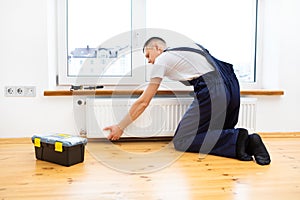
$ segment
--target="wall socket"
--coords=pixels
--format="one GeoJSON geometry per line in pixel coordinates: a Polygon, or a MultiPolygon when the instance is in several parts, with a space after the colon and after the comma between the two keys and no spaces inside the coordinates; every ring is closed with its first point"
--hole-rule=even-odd
{"type": "Polygon", "coordinates": [[[8,97],[35,97],[36,95],[36,87],[34,86],[5,86],[5,96],[8,97]]]}

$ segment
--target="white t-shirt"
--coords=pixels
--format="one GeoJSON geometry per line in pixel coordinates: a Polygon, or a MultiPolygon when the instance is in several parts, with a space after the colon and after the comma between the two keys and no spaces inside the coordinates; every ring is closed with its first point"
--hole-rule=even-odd
{"type": "Polygon", "coordinates": [[[165,76],[172,80],[178,81],[182,81],[191,80],[209,72],[214,71],[214,67],[207,61],[205,57],[199,54],[194,52],[184,51],[168,51],[164,52],[156,58],[149,78],[162,78],[165,76]]]}

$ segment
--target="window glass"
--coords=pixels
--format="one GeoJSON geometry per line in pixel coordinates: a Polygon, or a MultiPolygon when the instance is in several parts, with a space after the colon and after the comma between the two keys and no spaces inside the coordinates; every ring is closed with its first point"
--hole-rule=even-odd
{"type": "Polygon", "coordinates": [[[220,59],[233,64],[237,75],[241,82],[255,82],[255,68],[256,10],[256,0],[196,0],[175,1],[173,0],[148,0],[146,3],[146,24],[147,28],[160,28],[167,29],[181,33],[208,49],[212,55],[220,59]]]}
{"type": "Polygon", "coordinates": [[[123,32],[130,31],[131,27],[131,0],[67,0],[67,46],[68,66],[67,75],[70,77],[78,77],[82,76],[86,77],[91,76],[97,77],[102,76],[131,76],[131,56],[129,52],[131,47],[131,40],[130,36],[120,43],[109,42],[108,40],[112,37],[123,32]]]}

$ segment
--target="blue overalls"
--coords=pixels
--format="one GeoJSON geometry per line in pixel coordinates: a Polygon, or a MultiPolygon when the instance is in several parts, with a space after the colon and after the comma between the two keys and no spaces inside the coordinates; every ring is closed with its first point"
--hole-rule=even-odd
{"type": "Polygon", "coordinates": [[[165,51],[191,51],[200,54],[205,57],[210,64],[215,68],[215,71],[210,72],[188,82],[194,87],[194,99],[181,120],[178,126],[173,139],[174,146],[178,151],[197,152],[204,154],[210,154],[227,157],[236,158],[236,144],[239,130],[234,128],[238,121],[238,117],[240,104],[240,92],[239,83],[234,72],[232,65],[216,59],[204,48],[199,44],[200,49],[196,49],[187,47],[168,49],[165,51]]]}

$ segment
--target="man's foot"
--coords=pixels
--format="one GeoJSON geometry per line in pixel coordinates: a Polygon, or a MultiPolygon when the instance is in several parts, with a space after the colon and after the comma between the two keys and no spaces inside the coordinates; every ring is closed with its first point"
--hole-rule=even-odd
{"type": "Polygon", "coordinates": [[[254,133],[254,134],[249,135],[249,143],[247,147],[246,152],[251,155],[254,155],[255,161],[260,165],[266,165],[270,164],[271,161],[270,156],[261,138],[258,134],[254,133]]]}
{"type": "Polygon", "coordinates": [[[241,160],[242,161],[251,161],[253,160],[252,156],[246,153],[246,148],[248,145],[248,131],[245,129],[240,128],[239,130],[237,142],[236,147],[236,153],[237,159],[241,160]]]}

